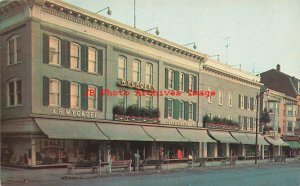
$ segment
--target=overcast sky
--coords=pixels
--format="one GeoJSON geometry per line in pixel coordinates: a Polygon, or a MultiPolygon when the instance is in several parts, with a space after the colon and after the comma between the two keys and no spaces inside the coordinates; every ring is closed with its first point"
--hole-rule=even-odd
{"type": "MultiPolygon", "coordinates": [[[[229,45],[228,50],[228,64],[235,65],[242,64],[242,69],[256,73],[263,72],[276,67],[276,63],[281,65],[281,71],[290,75],[300,78],[300,0],[136,0],[136,6],[137,28],[145,30],[158,26],[160,31],[160,37],[164,38],[179,44],[184,44],[196,41],[197,47],[197,51],[211,55],[219,54],[221,62],[226,63],[227,60],[226,39],[223,38],[230,37],[228,40],[229,45]]],[[[96,12],[110,5],[112,11],[112,15],[108,16],[105,11],[100,14],[123,23],[133,26],[133,14],[134,0],[65,0],[68,2],[93,12],[96,12]]]]}

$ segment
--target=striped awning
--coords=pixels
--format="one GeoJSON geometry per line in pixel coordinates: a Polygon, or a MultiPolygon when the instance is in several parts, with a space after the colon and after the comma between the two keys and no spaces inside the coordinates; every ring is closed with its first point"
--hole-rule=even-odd
{"type": "Polygon", "coordinates": [[[300,143],[296,141],[283,141],[288,144],[289,144],[290,148],[293,149],[300,149],[300,143]]]}
{"type": "Polygon", "coordinates": [[[214,140],[208,135],[206,130],[189,129],[185,129],[177,128],[180,133],[191,142],[217,142],[214,140]]]}
{"type": "Polygon", "coordinates": [[[285,143],[282,139],[277,137],[278,138],[274,137],[272,137],[268,136],[264,138],[271,144],[275,146],[289,146],[289,144],[285,143]]]}
{"type": "Polygon", "coordinates": [[[239,143],[239,141],[235,140],[231,135],[229,132],[221,131],[217,131],[209,130],[210,135],[216,140],[220,142],[221,143],[239,143]]]}

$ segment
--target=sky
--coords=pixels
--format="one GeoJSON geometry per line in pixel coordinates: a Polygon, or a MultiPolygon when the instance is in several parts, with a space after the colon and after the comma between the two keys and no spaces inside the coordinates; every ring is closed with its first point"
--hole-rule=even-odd
{"type": "MultiPolygon", "coordinates": [[[[136,0],[136,27],[143,30],[147,30],[154,27],[158,27],[160,32],[159,37],[166,39],[181,45],[193,42],[196,42],[197,47],[196,51],[210,55],[220,55],[220,61],[238,67],[238,69],[240,64],[242,69],[256,74],[275,68],[277,64],[281,64],[281,71],[292,76],[300,78],[300,0],[136,0]],[[229,46],[227,50],[227,42],[229,46]]],[[[64,0],[67,2],[88,10],[94,12],[96,12],[110,5],[112,11],[112,15],[107,15],[106,11],[99,13],[109,18],[131,26],[134,24],[134,0],[64,0]]],[[[149,32],[155,34],[155,30],[149,32]]],[[[212,58],[217,60],[217,56],[212,58]]]]}

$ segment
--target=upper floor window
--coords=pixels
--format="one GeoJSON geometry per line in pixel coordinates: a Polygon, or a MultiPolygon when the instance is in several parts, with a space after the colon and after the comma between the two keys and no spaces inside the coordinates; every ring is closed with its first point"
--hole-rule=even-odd
{"type": "Polygon", "coordinates": [[[15,63],[20,63],[21,61],[21,49],[20,45],[21,47],[20,38],[22,37],[18,36],[15,36],[11,37],[8,41],[8,65],[17,64],[15,63]]]}
{"type": "Polygon", "coordinates": [[[73,108],[80,108],[80,85],[78,83],[72,82],[71,81],[70,92],[70,107],[73,108]]]}
{"type": "Polygon", "coordinates": [[[121,56],[119,56],[118,61],[118,79],[124,79],[128,78],[126,76],[127,68],[126,70],[127,66],[127,59],[125,57],[121,56]]]}
{"type": "Polygon", "coordinates": [[[21,84],[21,80],[12,80],[8,82],[8,106],[18,106],[22,104],[21,87],[22,89],[21,84]]]}
{"type": "Polygon", "coordinates": [[[167,107],[168,106],[167,110],[168,112],[168,117],[173,117],[173,101],[174,100],[170,99],[168,101],[167,107]]]}
{"type": "Polygon", "coordinates": [[[181,101],[179,103],[179,119],[183,119],[184,117],[184,103],[185,102],[181,101]]]}
{"type": "Polygon", "coordinates": [[[188,119],[191,120],[193,119],[193,104],[191,103],[189,103],[188,107],[189,105],[189,108],[188,119]]]}
{"type": "Polygon", "coordinates": [[[89,47],[88,48],[88,72],[97,73],[98,57],[98,52],[95,48],[89,47]]]}
{"type": "Polygon", "coordinates": [[[240,103],[241,109],[244,109],[244,95],[241,95],[240,98],[240,103]]]}
{"type": "Polygon", "coordinates": [[[169,70],[168,73],[168,88],[170,89],[174,89],[174,71],[173,70],[169,70]]]}
{"type": "Polygon", "coordinates": [[[290,132],[294,131],[293,130],[293,122],[292,121],[288,121],[287,131],[290,132]]]}
{"type": "Polygon", "coordinates": [[[196,78],[192,75],[189,75],[189,83],[188,90],[192,90],[190,91],[194,90],[194,80],[195,82],[194,78],[196,78]]]}
{"type": "Polygon", "coordinates": [[[254,98],[253,109],[253,111],[256,111],[257,104],[257,100],[258,99],[254,98]]]}
{"type": "Polygon", "coordinates": [[[60,105],[60,102],[61,98],[60,100],[61,90],[61,84],[59,80],[55,79],[50,79],[49,82],[49,105],[58,106],[60,105]]]}
{"type": "Polygon", "coordinates": [[[126,102],[127,96],[123,95],[118,95],[117,100],[117,105],[121,107],[126,108],[126,102]]]}
{"type": "Polygon", "coordinates": [[[140,81],[140,70],[141,62],[137,60],[134,60],[133,63],[133,81],[140,81]]]}
{"type": "Polygon", "coordinates": [[[180,73],[179,78],[179,91],[182,91],[183,93],[184,89],[184,73],[180,73]]]}
{"type": "MultiPolygon", "coordinates": [[[[209,96],[208,98],[208,102],[211,103],[212,103],[212,96],[209,96]]],[[[211,88],[209,86],[208,91],[211,91],[211,88]]]]}
{"type": "Polygon", "coordinates": [[[145,73],[145,83],[149,84],[153,84],[153,65],[149,63],[146,64],[145,73]]]}
{"type": "Polygon", "coordinates": [[[146,99],[145,103],[145,107],[149,109],[153,108],[153,97],[151,96],[146,96],[145,99],[146,99]]]}
{"type": "Polygon", "coordinates": [[[80,54],[81,48],[79,44],[75,43],[72,42],[70,45],[70,68],[75,69],[80,69],[80,54]]]}
{"type": "Polygon", "coordinates": [[[61,42],[58,38],[50,36],[49,39],[49,64],[60,65],[61,63],[60,58],[61,60],[61,42]]]}
{"type": "Polygon", "coordinates": [[[244,125],[243,129],[245,130],[248,130],[248,121],[247,117],[244,116],[243,119],[244,123],[243,121],[244,125]]]}
{"type": "Polygon", "coordinates": [[[292,110],[288,110],[287,116],[288,115],[289,116],[293,116],[293,111],[292,110]]]}
{"type": "Polygon", "coordinates": [[[98,94],[96,86],[90,85],[88,85],[88,90],[94,90],[94,94],[89,94],[88,97],[88,109],[90,109],[95,110],[97,107],[97,96],[98,94]]]}
{"type": "Polygon", "coordinates": [[[231,107],[232,107],[232,93],[230,91],[228,94],[228,106],[231,107]]]}
{"type": "Polygon", "coordinates": [[[223,105],[223,91],[221,90],[219,90],[219,105],[223,105]]]}

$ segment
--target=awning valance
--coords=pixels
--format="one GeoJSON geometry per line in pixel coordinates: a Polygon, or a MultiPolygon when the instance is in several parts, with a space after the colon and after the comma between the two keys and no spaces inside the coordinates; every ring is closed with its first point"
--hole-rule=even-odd
{"type": "Polygon", "coordinates": [[[188,142],[189,140],[185,138],[178,132],[176,128],[158,127],[147,126],[143,126],[143,127],[147,134],[153,138],[154,138],[155,141],[170,142],[188,142]]]}
{"type": "Polygon", "coordinates": [[[250,140],[246,134],[245,133],[231,132],[232,136],[238,141],[242,144],[246,144],[253,145],[255,144],[255,140],[254,142],[250,140]]]}
{"type": "Polygon", "coordinates": [[[58,139],[77,139],[96,140],[108,140],[108,139],[98,128],[94,122],[77,121],[67,120],[48,119],[40,118],[35,118],[35,120],[37,124],[44,134],[46,134],[49,138],[58,139]]]}
{"type": "Polygon", "coordinates": [[[104,134],[109,137],[110,140],[117,140],[136,141],[155,141],[150,136],[146,134],[142,127],[138,125],[134,125],[118,124],[98,123],[97,124],[97,125],[104,134]]]}
{"type": "Polygon", "coordinates": [[[264,138],[271,144],[277,146],[289,146],[289,144],[285,143],[282,139],[277,137],[277,138],[272,137],[268,136],[264,138]]]}
{"type": "Polygon", "coordinates": [[[293,149],[300,149],[300,143],[296,141],[283,141],[288,144],[289,144],[290,148],[293,149]]]}
{"type": "MultiPolygon", "coordinates": [[[[261,145],[270,145],[264,138],[261,134],[258,134],[258,144],[261,145]]],[[[250,133],[246,133],[246,134],[249,138],[253,144],[255,144],[256,138],[256,134],[250,133]]]]}
{"type": "Polygon", "coordinates": [[[185,129],[177,128],[180,133],[186,138],[190,141],[193,142],[217,142],[210,137],[208,135],[206,130],[201,130],[189,129],[185,129]]]}
{"type": "Polygon", "coordinates": [[[222,143],[239,143],[238,141],[233,138],[229,132],[221,131],[215,131],[209,130],[209,132],[213,138],[222,143]]]}

